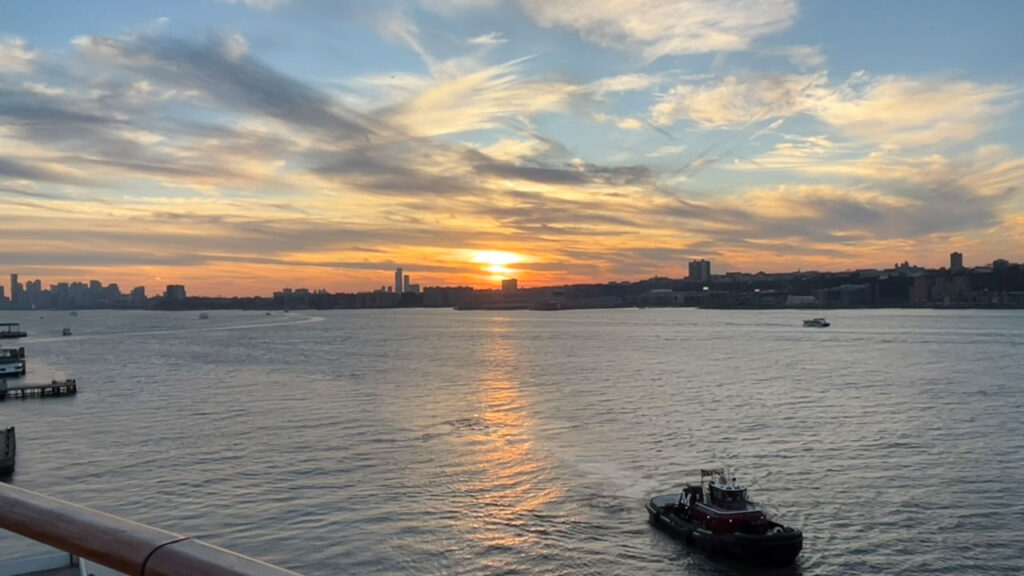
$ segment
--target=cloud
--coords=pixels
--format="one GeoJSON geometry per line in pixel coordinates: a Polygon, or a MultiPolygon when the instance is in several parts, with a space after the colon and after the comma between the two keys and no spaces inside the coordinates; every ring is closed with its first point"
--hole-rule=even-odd
{"type": "Polygon", "coordinates": [[[469,40],[468,43],[473,45],[488,46],[498,45],[506,43],[507,39],[503,37],[502,33],[498,32],[493,32],[475,37],[469,40]]]}
{"type": "Polygon", "coordinates": [[[749,78],[734,76],[727,76],[714,82],[702,85],[682,84],[675,86],[651,108],[651,119],[656,125],[665,126],[670,125],[681,119],[689,119],[705,127],[745,125],[768,118],[787,117],[814,109],[827,81],[825,72],[808,75],[761,75],[749,78]]]}
{"type": "Polygon", "coordinates": [[[227,106],[272,117],[330,138],[366,137],[372,130],[358,115],[346,110],[323,92],[272,69],[253,59],[239,56],[237,43],[216,43],[196,44],[165,36],[145,36],[124,40],[93,36],[76,38],[74,43],[83,52],[107,65],[128,69],[181,90],[196,90],[227,106]]]}
{"type": "Polygon", "coordinates": [[[0,74],[26,73],[32,70],[33,65],[36,59],[36,54],[25,46],[28,46],[23,39],[16,37],[0,38],[0,74]]]}
{"type": "Polygon", "coordinates": [[[821,68],[826,64],[827,58],[819,46],[803,45],[793,45],[782,49],[768,52],[769,53],[783,56],[787,58],[791,64],[798,67],[802,71],[821,68]]]}
{"type": "Polygon", "coordinates": [[[592,115],[593,119],[600,123],[607,124],[613,124],[623,130],[642,130],[648,126],[645,122],[632,118],[622,118],[612,115],[601,113],[596,113],[592,115]]]}
{"type": "Polygon", "coordinates": [[[437,80],[415,96],[387,111],[386,117],[397,126],[414,135],[431,136],[502,127],[510,120],[522,121],[541,113],[566,110],[575,87],[555,81],[542,82],[526,81],[521,78],[522,60],[488,67],[457,77],[437,80]]]}
{"type": "Polygon", "coordinates": [[[968,81],[949,81],[938,79],[915,79],[897,76],[885,76],[865,82],[847,83],[816,104],[816,115],[852,137],[898,146],[917,146],[940,142],[970,141],[986,129],[993,118],[1009,106],[1002,103],[1013,92],[1009,87],[1001,85],[983,85],[968,81]]]}
{"type": "Polygon", "coordinates": [[[528,15],[543,27],[563,27],[576,30],[583,39],[608,47],[641,51],[649,61],[668,55],[747,50],[756,38],[785,30],[793,23],[797,14],[796,2],[792,0],[768,0],[757,4],[756,8],[741,0],[638,0],[630,3],[614,0],[521,0],[521,4],[528,15]]]}
{"type": "Polygon", "coordinates": [[[826,72],[809,74],[770,74],[745,76],[731,75],[702,84],[678,84],[661,97],[650,111],[652,122],[665,127],[685,118],[707,128],[730,127],[745,127],[754,122],[770,118],[786,118],[800,114],[808,114],[829,125],[840,134],[856,140],[894,146],[921,146],[970,141],[987,129],[995,117],[1009,109],[1008,99],[1014,92],[1010,87],[998,84],[982,85],[973,82],[888,76],[873,79],[863,74],[854,74],[842,85],[830,85],[826,72]]]}
{"type": "Polygon", "coordinates": [[[584,90],[592,92],[597,96],[601,97],[608,93],[619,93],[648,90],[656,85],[663,80],[663,76],[656,74],[647,74],[633,73],[609,77],[600,79],[587,85],[584,90]]]}

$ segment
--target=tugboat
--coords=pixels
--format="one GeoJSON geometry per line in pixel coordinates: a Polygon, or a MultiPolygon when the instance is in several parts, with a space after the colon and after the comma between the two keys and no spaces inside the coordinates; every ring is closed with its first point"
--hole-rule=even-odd
{"type": "Polygon", "coordinates": [[[803,320],[803,327],[820,327],[822,328],[830,326],[830,323],[824,318],[813,318],[815,319],[803,320]]]}
{"type": "Polygon", "coordinates": [[[763,510],[747,499],[745,487],[735,483],[735,477],[727,477],[725,469],[701,469],[701,484],[694,486],[686,484],[679,495],[671,494],[654,496],[646,505],[652,523],[713,555],[722,555],[764,566],[782,566],[792,564],[802,548],[802,531],[769,520],[763,510]]]}

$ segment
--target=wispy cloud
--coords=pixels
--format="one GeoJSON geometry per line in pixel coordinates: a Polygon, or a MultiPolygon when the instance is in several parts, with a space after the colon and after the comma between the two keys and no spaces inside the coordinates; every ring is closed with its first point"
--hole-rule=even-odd
{"type": "Polygon", "coordinates": [[[469,40],[469,44],[484,46],[490,46],[503,44],[507,42],[507,39],[503,37],[502,33],[498,32],[493,32],[475,37],[469,40]]]}
{"type": "Polygon", "coordinates": [[[632,2],[620,2],[613,0],[522,0],[523,9],[541,26],[570,28],[577,31],[583,39],[608,47],[640,50],[648,61],[675,54],[695,54],[748,49],[756,38],[786,29],[793,23],[797,14],[796,2],[792,0],[769,0],[758,3],[755,10],[746,2],[738,0],[639,0],[632,2]]]}
{"type": "Polygon", "coordinates": [[[711,127],[745,125],[767,118],[788,117],[806,111],[814,109],[828,80],[826,73],[807,75],[760,75],[752,77],[728,76],[716,81],[702,85],[682,84],[673,87],[651,110],[652,121],[660,126],[670,125],[681,119],[689,119],[702,126],[711,127]]]}

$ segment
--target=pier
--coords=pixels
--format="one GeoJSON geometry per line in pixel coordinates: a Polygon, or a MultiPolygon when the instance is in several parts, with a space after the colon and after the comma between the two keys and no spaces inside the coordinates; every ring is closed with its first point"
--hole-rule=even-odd
{"type": "Polygon", "coordinates": [[[6,380],[0,380],[0,401],[17,398],[22,399],[32,397],[54,397],[74,395],[77,393],[77,384],[74,378],[70,378],[62,381],[53,380],[49,383],[35,384],[9,385],[6,380]]]}

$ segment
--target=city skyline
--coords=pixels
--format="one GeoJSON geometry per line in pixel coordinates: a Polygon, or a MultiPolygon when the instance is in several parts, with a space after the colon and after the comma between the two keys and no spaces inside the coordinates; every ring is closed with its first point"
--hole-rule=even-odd
{"type": "MultiPolygon", "coordinates": [[[[810,274],[838,274],[860,272],[899,272],[919,270],[935,271],[946,270],[953,274],[1013,265],[1024,266],[1024,261],[1018,262],[1003,258],[977,264],[965,263],[963,253],[954,251],[948,254],[945,265],[931,267],[923,266],[907,261],[895,262],[890,266],[840,270],[804,270],[796,269],[772,272],[760,271],[712,271],[713,261],[702,259],[689,261],[687,273],[674,278],[702,282],[733,274],[752,276],[760,274],[779,275],[810,274]]],[[[24,278],[18,273],[9,273],[9,284],[0,286],[0,302],[14,302],[13,296],[19,292],[23,294],[29,291],[29,284],[34,284],[34,291],[68,290],[121,291],[121,283],[114,282],[104,285],[102,281],[94,279],[49,281],[45,284],[40,278],[24,278]]],[[[275,294],[294,292],[357,293],[419,294],[423,288],[457,288],[466,286],[461,284],[439,284],[422,286],[418,283],[411,282],[412,277],[403,266],[393,269],[393,284],[384,281],[368,289],[330,290],[298,284],[275,287],[268,293],[275,294]]],[[[202,298],[265,297],[267,293],[256,293],[238,295],[198,293],[179,283],[169,283],[152,289],[144,285],[135,286],[120,295],[144,300],[148,297],[164,297],[173,292],[173,299],[181,301],[188,295],[202,298]]],[[[512,277],[500,277],[493,283],[471,288],[507,292],[527,287],[519,285],[519,279],[512,277]]],[[[591,282],[574,284],[608,284],[636,282],[640,283],[659,278],[669,279],[673,276],[654,274],[650,277],[638,279],[613,279],[606,282],[591,282]]],[[[528,288],[555,288],[573,285],[567,284],[532,285],[528,288]]]]}
{"type": "Polygon", "coordinates": [[[419,285],[493,287],[508,278],[530,286],[612,282],[656,276],[686,277],[690,261],[712,260],[715,274],[732,271],[852,270],[908,260],[930,269],[948,266],[951,251],[965,254],[965,265],[1024,257],[1005,248],[1024,245],[1024,111],[1020,105],[1024,62],[1016,28],[1024,10],[1017,2],[816,3],[774,0],[751,6],[737,0],[644,0],[633,4],[558,0],[403,0],[381,4],[303,0],[188,1],[162,5],[121,1],[62,5],[59,19],[47,3],[13,1],[0,22],[0,194],[6,217],[0,263],[25,279],[110,278],[157,295],[169,284],[187,285],[190,294],[236,296],[266,294],[287,285],[353,292],[406,283],[388,276],[408,261],[419,285]]]}

